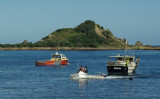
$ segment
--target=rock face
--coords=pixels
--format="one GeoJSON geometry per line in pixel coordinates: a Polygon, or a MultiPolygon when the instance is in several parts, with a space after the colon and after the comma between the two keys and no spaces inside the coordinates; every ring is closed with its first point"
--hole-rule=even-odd
{"type": "Polygon", "coordinates": [[[97,24],[94,21],[88,20],[75,27],[76,28],[67,28],[59,29],[53,32],[47,36],[41,39],[40,41],[36,42],[37,47],[38,46],[46,47],[101,47],[112,46],[116,46],[121,47],[119,46],[124,46],[126,40],[115,37],[109,29],[105,29],[101,26],[97,24]]]}
{"type": "Polygon", "coordinates": [[[138,40],[135,44],[135,46],[144,46],[142,45],[144,44],[139,41],[138,40]]]}

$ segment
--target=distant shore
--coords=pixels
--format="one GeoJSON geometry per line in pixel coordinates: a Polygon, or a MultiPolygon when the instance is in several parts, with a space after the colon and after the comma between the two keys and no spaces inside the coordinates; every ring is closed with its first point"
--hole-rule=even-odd
{"type": "MultiPolygon", "coordinates": [[[[17,48],[13,47],[15,48],[10,47],[8,48],[0,48],[1,52],[3,49],[4,51],[9,50],[122,50],[126,48],[119,48],[117,47],[118,48],[114,47],[99,47],[95,48],[87,47],[30,47],[32,48],[28,47],[15,47],[17,48]]],[[[147,47],[141,46],[143,47],[128,47],[128,49],[141,50],[160,50],[160,47],[147,47]]]]}

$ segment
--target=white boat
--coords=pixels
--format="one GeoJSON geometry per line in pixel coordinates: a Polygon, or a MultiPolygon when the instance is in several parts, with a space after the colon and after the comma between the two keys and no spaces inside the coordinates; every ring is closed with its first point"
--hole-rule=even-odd
{"type": "Polygon", "coordinates": [[[71,74],[71,78],[74,79],[105,79],[106,77],[106,75],[105,74],[97,75],[90,75],[81,71],[79,73],[71,74]]]}

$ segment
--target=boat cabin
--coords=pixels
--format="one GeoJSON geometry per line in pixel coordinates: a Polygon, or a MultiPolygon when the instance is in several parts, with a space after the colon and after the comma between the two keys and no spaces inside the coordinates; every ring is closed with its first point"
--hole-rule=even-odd
{"type": "Polygon", "coordinates": [[[127,62],[125,61],[129,60],[129,62],[133,62],[135,58],[134,56],[116,56],[116,60],[119,61],[127,62]]]}
{"type": "Polygon", "coordinates": [[[107,62],[107,64],[111,66],[111,65],[115,65],[113,66],[118,65],[116,66],[120,65],[123,66],[121,65],[126,66],[127,66],[127,65],[135,63],[135,56],[123,56],[119,55],[117,56],[110,56],[110,57],[115,59],[112,61],[107,62]]]}
{"type": "Polygon", "coordinates": [[[56,61],[61,60],[68,60],[65,55],[60,53],[60,55],[57,51],[55,54],[51,54],[52,56],[51,60],[53,61],[58,60],[56,61]]]}

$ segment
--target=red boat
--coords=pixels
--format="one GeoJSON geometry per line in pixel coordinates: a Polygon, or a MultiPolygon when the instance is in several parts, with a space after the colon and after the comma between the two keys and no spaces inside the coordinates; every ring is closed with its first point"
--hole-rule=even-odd
{"type": "Polygon", "coordinates": [[[36,61],[36,65],[38,66],[42,66],[53,65],[67,65],[70,64],[66,61],[68,61],[68,57],[67,59],[65,55],[60,53],[60,55],[57,51],[55,54],[51,54],[52,56],[51,60],[40,60],[36,61]]]}

